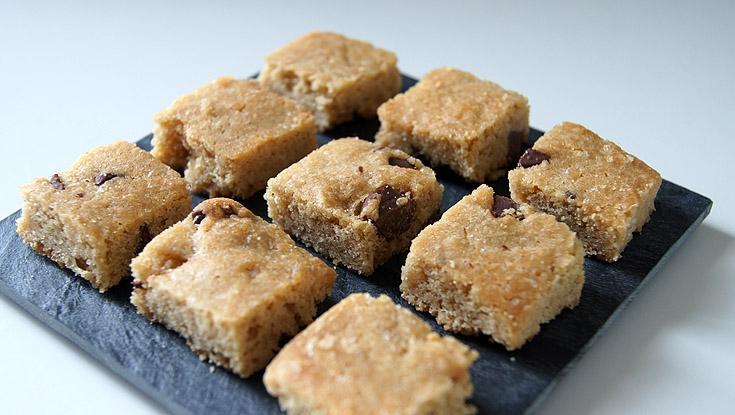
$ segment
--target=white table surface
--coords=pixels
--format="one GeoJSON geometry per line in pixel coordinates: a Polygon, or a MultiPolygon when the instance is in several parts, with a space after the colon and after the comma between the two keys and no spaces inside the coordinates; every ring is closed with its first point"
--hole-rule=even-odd
{"type": "MultiPolygon", "coordinates": [[[[733,199],[735,119],[735,2],[645,2],[620,0],[600,2],[469,2],[459,6],[446,1],[401,2],[395,1],[277,3],[153,2],[0,2],[0,190],[0,213],[3,217],[21,207],[17,186],[33,178],[64,170],[84,150],[120,138],[135,141],[150,131],[152,115],[178,96],[220,75],[247,76],[258,70],[266,53],[309,30],[336,30],[397,52],[401,70],[416,77],[437,66],[453,65],[522,92],[531,99],[531,125],[544,130],[563,120],[575,120],[610,138],[660,171],[665,178],[714,199],[712,214],[553,392],[539,412],[551,414],[600,413],[733,413],[735,399],[735,204],[733,199]]],[[[0,296],[0,413],[138,414],[161,413],[163,409],[70,343],[0,296]]]]}

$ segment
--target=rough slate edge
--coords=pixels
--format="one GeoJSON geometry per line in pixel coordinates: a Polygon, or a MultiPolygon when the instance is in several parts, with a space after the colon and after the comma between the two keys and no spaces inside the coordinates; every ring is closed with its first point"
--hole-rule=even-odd
{"type": "MultiPolygon", "coordinates": [[[[67,271],[60,270],[47,260],[37,256],[22,245],[10,246],[13,241],[19,242],[14,230],[14,222],[17,212],[0,223],[0,237],[8,242],[0,249],[5,255],[0,257],[4,269],[18,263],[21,258],[8,256],[8,247],[20,249],[17,253],[27,256],[28,266],[45,267],[55,274],[61,274],[61,278],[52,280],[52,284],[62,284],[66,296],[68,288],[80,290],[81,295],[72,299],[78,301],[90,300],[102,309],[111,308],[125,318],[136,318],[134,324],[128,325],[120,324],[129,337],[129,331],[141,330],[151,337],[150,342],[159,341],[166,351],[154,350],[150,354],[162,353],[165,360],[183,359],[173,365],[187,370],[185,378],[192,381],[182,387],[206,384],[205,398],[213,398],[208,392],[221,385],[233,387],[235,394],[233,404],[243,405],[235,407],[222,402],[192,402],[193,397],[181,404],[182,392],[177,386],[181,383],[174,375],[162,381],[156,367],[144,374],[134,372],[141,369],[127,366],[121,361],[126,359],[125,353],[118,353],[119,348],[105,350],[100,346],[110,346],[103,341],[100,345],[100,336],[81,337],[42,308],[45,303],[35,304],[30,302],[4,281],[5,275],[0,275],[0,290],[32,314],[77,344],[131,383],[172,411],[178,413],[239,412],[278,413],[274,399],[262,396],[264,392],[259,374],[248,380],[241,380],[219,369],[215,375],[205,379],[207,365],[199,363],[183,344],[181,338],[157,325],[139,324],[141,317],[134,314],[129,303],[120,299],[120,295],[127,295],[130,289],[128,282],[106,294],[107,298],[100,296],[85,283],[67,271]],[[251,393],[242,393],[247,385],[251,393]]],[[[643,283],[658,270],[660,266],[704,218],[709,211],[711,203],[708,199],[665,181],[660,194],[683,203],[688,212],[697,212],[696,217],[685,215],[689,224],[673,227],[685,229],[659,258],[654,267],[647,269],[646,258],[634,259],[627,274],[616,265],[606,265],[593,260],[586,260],[585,267],[589,270],[614,276],[622,273],[626,279],[619,281],[612,279],[612,286],[618,293],[627,292],[623,299],[602,297],[595,289],[603,291],[610,288],[607,281],[591,278],[585,289],[593,286],[588,294],[596,297],[588,300],[600,300],[608,303],[594,305],[612,307],[613,312],[605,315],[605,322],[599,325],[593,321],[595,327],[592,335],[565,332],[581,313],[565,312],[546,327],[536,339],[516,354],[518,361],[512,365],[502,361],[508,357],[497,345],[490,344],[483,339],[457,335],[462,341],[481,351],[483,358],[489,356],[492,360],[483,363],[499,365],[498,370],[505,369],[506,373],[490,372],[495,377],[505,377],[504,382],[508,383],[507,377],[520,374],[528,377],[521,379],[511,378],[515,400],[511,398],[495,407],[493,412],[516,413],[533,410],[606,327],[611,323],[622,308],[627,305],[643,283]],[[584,342],[569,359],[565,358],[569,351],[564,349],[565,344],[557,344],[554,340],[565,339],[564,335],[570,338],[583,337],[584,342]],[[539,362],[538,355],[538,344],[558,348],[542,351],[546,354],[539,362]],[[555,365],[554,359],[564,361],[563,366],[555,365]],[[529,356],[528,363],[537,365],[524,365],[524,359],[529,356]],[[628,286],[617,287],[618,282],[627,283],[628,286]],[[554,329],[562,329],[561,333],[555,333],[554,329]]],[[[387,277],[383,275],[368,283],[360,279],[339,282],[335,286],[336,296],[341,297],[357,288],[374,293],[389,290],[388,294],[403,305],[408,305],[395,295],[395,274],[387,277]]],[[[460,179],[443,169],[439,169],[438,174],[448,186],[443,206],[443,211],[476,185],[463,183],[460,179]]],[[[347,124],[328,134],[332,137],[351,135],[368,136],[378,126],[374,120],[347,124]]],[[[477,368],[484,362],[478,361],[473,371],[476,387],[475,397],[481,396],[478,390],[494,386],[488,383],[487,373],[477,368]]],[[[385,270],[395,273],[405,254],[385,266],[385,270]]],[[[492,183],[500,193],[507,193],[507,183],[492,183]]],[[[256,213],[263,216],[262,200],[258,202],[249,201],[248,206],[258,203],[256,213]]],[[[418,314],[427,319],[435,330],[444,333],[424,312],[418,314]]],[[[485,399],[490,395],[499,395],[498,389],[482,392],[485,399]]],[[[149,136],[138,142],[143,147],[150,146],[149,136]]],[[[649,239],[637,237],[631,244],[631,248],[641,245],[635,241],[649,239]]],[[[404,86],[409,86],[416,81],[404,77],[404,86]]],[[[43,293],[33,293],[36,301],[43,300],[43,293]]],[[[69,305],[57,302],[54,312],[64,314],[57,306],[69,305]]],[[[329,141],[330,137],[320,136],[320,144],[329,141]]],[[[538,138],[540,132],[532,130],[532,139],[538,138]]],[[[72,322],[79,325],[86,322],[82,319],[72,322]]],[[[636,252],[629,252],[628,257],[636,257],[636,252]]],[[[115,346],[119,346],[120,339],[115,339],[115,346]]],[[[163,361],[164,371],[168,366],[163,361]]],[[[618,264],[626,263],[625,259],[618,264]]]]}

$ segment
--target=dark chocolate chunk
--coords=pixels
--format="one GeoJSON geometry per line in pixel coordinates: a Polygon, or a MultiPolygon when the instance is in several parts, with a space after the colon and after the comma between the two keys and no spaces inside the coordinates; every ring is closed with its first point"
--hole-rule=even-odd
{"type": "Polygon", "coordinates": [[[54,174],[50,177],[49,181],[52,186],[57,190],[64,190],[65,186],[59,174],[54,174]]]}
{"type": "Polygon", "coordinates": [[[84,197],[84,193],[80,192],[75,194],[77,195],[76,196],[79,198],[80,198],[84,197]]]}
{"type": "Polygon", "coordinates": [[[135,279],[134,279],[131,284],[133,288],[143,288],[143,282],[139,280],[135,279]]]}
{"type": "Polygon", "coordinates": [[[545,160],[550,160],[550,156],[540,151],[538,151],[530,147],[521,157],[518,162],[518,166],[525,168],[531,167],[537,165],[541,163],[545,160]]]}
{"type": "Polygon", "coordinates": [[[576,195],[572,192],[568,190],[566,190],[565,193],[565,197],[572,200],[576,199],[576,195]]]}
{"type": "Polygon", "coordinates": [[[528,142],[528,138],[525,132],[521,131],[512,131],[508,136],[507,140],[508,144],[507,163],[508,167],[514,165],[523,152],[528,142]]]}
{"type": "Polygon", "coordinates": [[[100,173],[94,177],[94,183],[97,187],[102,185],[106,182],[114,178],[119,177],[117,174],[113,173],[100,173]]]}
{"type": "Polygon", "coordinates": [[[152,236],[149,229],[148,225],[144,223],[139,227],[138,240],[136,247],[136,254],[140,253],[148,243],[152,240],[152,236]]]}
{"type": "Polygon", "coordinates": [[[229,205],[224,205],[222,208],[222,213],[223,217],[227,218],[237,214],[236,210],[233,206],[229,205]]]}
{"type": "Polygon", "coordinates": [[[192,219],[194,224],[198,225],[199,224],[204,220],[206,216],[204,212],[200,210],[196,210],[191,213],[192,219]]]}
{"type": "Polygon", "coordinates": [[[376,226],[378,233],[388,239],[394,239],[409,229],[413,221],[416,208],[416,202],[406,194],[388,185],[385,185],[369,195],[363,200],[360,216],[361,220],[367,220],[372,219],[372,223],[376,226]],[[369,213],[376,200],[378,204],[377,216],[369,213]]]}
{"type": "Polygon", "coordinates": [[[516,202],[509,198],[504,196],[494,195],[493,198],[493,203],[492,212],[493,216],[497,218],[503,216],[507,210],[511,209],[518,212],[519,206],[516,202]]]}
{"type": "Polygon", "coordinates": [[[364,171],[364,170],[363,166],[359,165],[361,166],[358,166],[358,171],[361,173],[365,172],[364,171]]]}
{"type": "Polygon", "coordinates": [[[392,156],[390,157],[389,158],[388,163],[393,166],[401,167],[402,168],[417,169],[408,159],[392,156]]]}

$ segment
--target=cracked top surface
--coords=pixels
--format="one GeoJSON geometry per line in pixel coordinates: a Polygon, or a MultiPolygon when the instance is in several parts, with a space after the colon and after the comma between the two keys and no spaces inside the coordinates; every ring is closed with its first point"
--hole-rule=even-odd
{"type": "Polygon", "coordinates": [[[311,90],[329,94],[335,94],[342,88],[362,78],[368,78],[384,72],[394,70],[397,62],[397,56],[391,52],[376,47],[369,43],[349,38],[336,33],[326,32],[312,32],[297,39],[277,50],[266,57],[266,71],[278,71],[284,76],[292,76],[303,80],[310,85],[311,90]]]}
{"type": "Polygon", "coordinates": [[[166,290],[170,296],[178,299],[189,307],[206,310],[222,320],[236,320],[244,316],[265,298],[269,298],[291,288],[300,279],[320,279],[331,286],[336,276],[335,271],[320,260],[294,244],[290,237],[275,225],[269,224],[235,201],[224,198],[213,198],[200,203],[187,218],[155,237],[132,263],[134,285],[142,289],[166,290]]]}
{"type": "MultiPolygon", "coordinates": [[[[295,131],[312,130],[316,135],[316,129],[312,115],[290,99],[279,95],[263,87],[255,80],[239,80],[228,77],[222,77],[211,82],[186,95],[179,98],[155,117],[156,129],[179,128],[188,147],[197,148],[224,158],[234,158],[259,146],[265,145],[295,131]]],[[[158,135],[164,131],[153,131],[158,135]]],[[[152,153],[156,154],[155,146],[152,153]]]]}
{"type": "Polygon", "coordinates": [[[474,140],[481,136],[495,124],[509,118],[512,113],[528,106],[527,99],[518,93],[507,90],[492,82],[482,80],[467,72],[452,68],[439,68],[428,73],[414,86],[404,93],[397,95],[382,105],[377,111],[382,124],[390,125],[390,129],[395,129],[409,133],[414,136],[433,137],[457,140],[474,140]]]}
{"type": "Polygon", "coordinates": [[[163,206],[190,206],[190,197],[184,180],[173,170],[133,144],[121,140],[111,144],[100,146],[85,153],[65,172],[55,174],[50,177],[39,178],[21,187],[24,200],[42,204],[42,209],[47,209],[86,228],[91,237],[114,237],[115,232],[119,232],[139,223],[142,218],[150,218],[160,214],[163,206]]]}
{"type": "Polygon", "coordinates": [[[499,217],[493,216],[494,192],[490,186],[482,185],[445,212],[439,221],[429,226],[413,241],[407,262],[421,267],[422,273],[405,273],[401,289],[418,284],[425,274],[440,275],[459,287],[463,287],[477,303],[495,307],[519,318],[528,311],[528,307],[553,290],[557,278],[577,266],[581,267],[584,252],[581,243],[567,226],[548,214],[536,212],[527,205],[519,206],[523,219],[519,220],[512,208],[499,217]]]}
{"type": "Polygon", "coordinates": [[[456,383],[469,381],[468,369],[477,357],[477,353],[450,336],[443,337],[432,331],[429,326],[408,310],[399,306],[384,295],[374,298],[367,294],[352,294],[330,309],[287,344],[266,370],[263,380],[270,393],[303,402],[305,406],[321,413],[375,414],[380,413],[402,414],[419,413],[422,404],[433,399],[445,399],[456,383]]]}
{"type": "Polygon", "coordinates": [[[518,167],[509,173],[510,186],[514,196],[524,202],[530,194],[538,193],[554,200],[565,200],[575,206],[584,215],[591,216],[609,226],[624,228],[641,208],[648,205],[649,198],[654,197],[661,183],[661,177],[659,173],[612,142],[604,139],[582,126],[574,123],[566,122],[556,126],[542,136],[533,146],[534,151],[541,152],[545,157],[536,164],[526,168],[518,167]]]}

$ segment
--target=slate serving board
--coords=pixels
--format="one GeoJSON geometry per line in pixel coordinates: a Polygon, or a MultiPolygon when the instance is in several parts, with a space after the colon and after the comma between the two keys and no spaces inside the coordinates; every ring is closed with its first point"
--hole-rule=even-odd
{"type": "MultiPolygon", "coordinates": [[[[15,231],[17,212],[0,222],[0,291],[33,315],[66,337],[174,413],[189,414],[280,414],[277,401],[266,393],[261,381],[262,371],[244,380],[218,368],[212,372],[209,364],[200,361],[188,348],[182,338],[158,325],[151,324],[136,312],[128,301],[131,289],[129,280],[101,295],[86,282],[35,253],[21,242],[15,231]]],[[[635,236],[618,262],[609,264],[592,259],[585,259],[586,280],[580,303],[574,310],[566,310],[551,322],[543,326],[540,334],[520,350],[511,353],[482,337],[456,336],[481,354],[472,369],[472,377],[475,387],[472,403],[477,406],[480,414],[517,414],[533,410],[643,285],[695,229],[709,212],[712,200],[665,180],[656,199],[656,211],[642,233],[635,236]]],[[[320,313],[353,292],[384,293],[405,307],[413,308],[399,297],[400,268],[405,259],[405,253],[394,258],[369,278],[362,278],[340,266],[332,295],[319,308],[320,313]]],[[[445,169],[438,169],[437,174],[445,189],[442,212],[476,187],[445,169]]],[[[377,120],[361,120],[343,125],[319,137],[320,145],[334,138],[356,135],[371,140],[378,126],[377,120]]],[[[242,203],[257,214],[267,219],[265,202],[261,192],[242,203]]],[[[501,194],[508,194],[507,179],[490,183],[501,194]]],[[[446,334],[427,313],[419,313],[438,332],[446,334]]],[[[140,147],[150,150],[150,135],[137,142],[140,147]]],[[[405,90],[415,83],[414,79],[403,77],[405,90]]],[[[532,129],[531,140],[535,141],[542,133],[532,129]]],[[[202,197],[195,197],[194,204],[201,201],[202,197]]]]}

